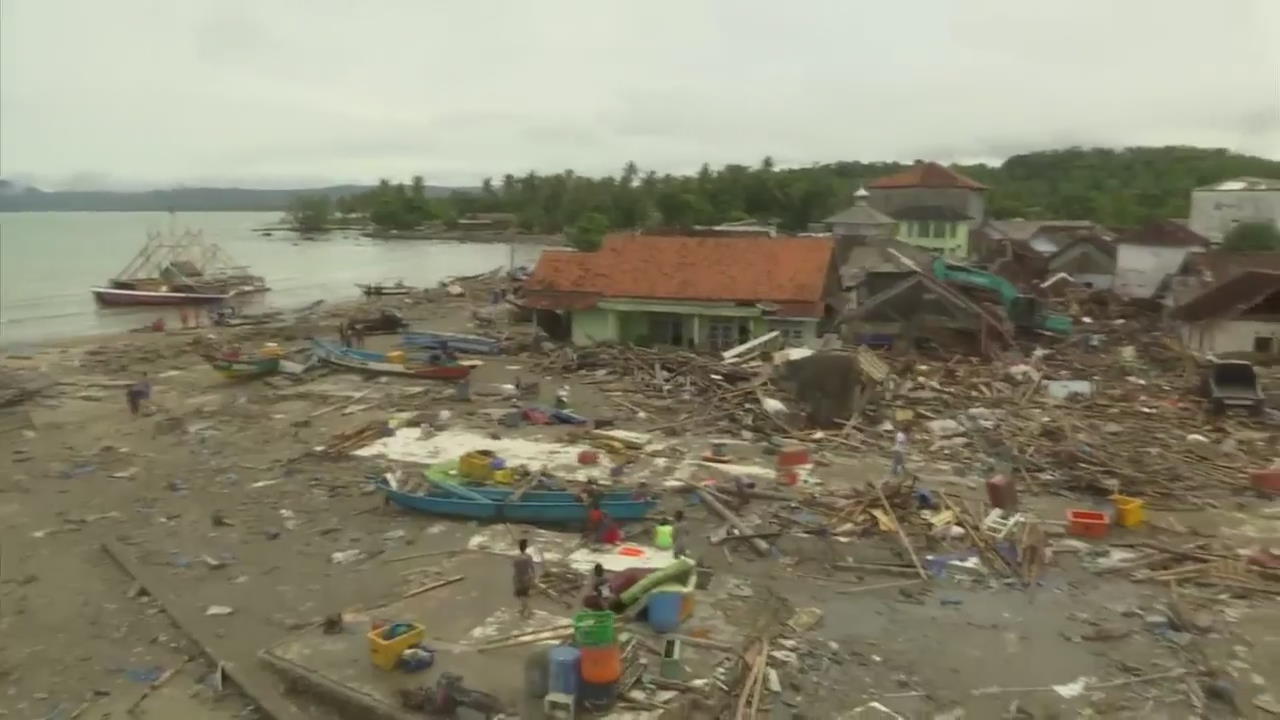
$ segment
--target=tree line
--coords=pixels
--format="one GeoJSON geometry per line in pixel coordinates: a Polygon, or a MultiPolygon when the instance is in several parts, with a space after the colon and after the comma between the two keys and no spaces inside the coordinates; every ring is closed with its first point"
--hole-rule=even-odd
{"type": "MultiPolygon", "coordinates": [[[[570,170],[548,174],[530,173],[485,179],[478,191],[456,192],[444,198],[427,198],[420,175],[406,184],[382,180],[377,187],[329,203],[318,198],[300,198],[290,215],[319,227],[332,215],[363,216],[380,229],[407,230],[435,221],[448,225],[473,213],[512,212],[520,229],[537,233],[564,233],[576,244],[593,245],[593,238],[610,229],[674,229],[748,219],[777,224],[784,231],[802,231],[849,204],[852,191],[874,179],[910,167],[907,163],[843,161],[798,168],[780,168],[767,156],[755,165],[731,164],[716,168],[704,163],[695,174],[660,174],[628,161],[615,176],[587,177],[570,170]]],[[[1235,176],[1280,177],[1280,162],[1218,149],[1174,146],[1113,149],[1080,147],[1014,155],[999,165],[963,164],[952,167],[989,187],[988,214],[995,218],[1088,219],[1113,227],[1133,227],[1156,218],[1187,217],[1191,189],[1235,176]]]]}

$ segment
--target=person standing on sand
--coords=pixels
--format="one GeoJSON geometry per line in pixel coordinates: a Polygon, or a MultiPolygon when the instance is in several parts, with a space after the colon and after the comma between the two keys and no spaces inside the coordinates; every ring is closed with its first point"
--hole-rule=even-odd
{"type": "Polygon", "coordinates": [[[905,455],[907,451],[909,427],[905,425],[896,432],[892,453],[891,476],[897,477],[905,473],[905,455]]]}
{"type": "Polygon", "coordinates": [[[529,599],[535,580],[535,567],[533,559],[528,553],[528,539],[520,539],[518,544],[519,552],[513,563],[514,594],[520,604],[520,616],[527,618],[532,614],[529,604],[529,599]]]}
{"type": "Polygon", "coordinates": [[[132,415],[136,417],[140,414],[142,401],[149,399],[151,389],[151,385],[144,371],[141,380],[126,388],[126,398],[129,409],[132,415]]]}
{"type": "Polygon", "coordinates": [[[350,348],[351,344],[350,338],[346,322],[340,322],[338,326],[338,333],[340,341],[343,347],[350,348]]]}
{"type": "Polygon", "coordinates": [[[673,529],[673,557],[677,559],[684,557],[687,553],[687,547],[685,543],[685,529],[683,523],[684,515],[682,510],[676,510],[673,516],[674,520],[671,524],[673,529]]]}
{"type": "Polygon", "coordinates": [[[349,328],[349,333],[350,331],[352,345],[357,348],[364,348],[364,331],[360,326],[356,325],[349,328]]]}

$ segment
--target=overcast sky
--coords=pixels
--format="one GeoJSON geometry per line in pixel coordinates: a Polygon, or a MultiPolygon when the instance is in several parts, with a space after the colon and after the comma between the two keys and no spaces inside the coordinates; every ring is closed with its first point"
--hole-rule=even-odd
{"type": "Polygon", "coordinates": [[[169,186],[179,183],[285,187],[424,175],[431,184],[473,184],[484,176],[572,168],[583,174],[611,173],[629,159],[659,171],[686,171],[705,161],[753,163],[768,153],[784,166],[845,159],[999,160],[1012,153],[1072,145],[1216,145],[1280,159],[1280,0],[661,0],[368,0],[2,0],[0,12],[0,174],[58,188],[169,186]]]}

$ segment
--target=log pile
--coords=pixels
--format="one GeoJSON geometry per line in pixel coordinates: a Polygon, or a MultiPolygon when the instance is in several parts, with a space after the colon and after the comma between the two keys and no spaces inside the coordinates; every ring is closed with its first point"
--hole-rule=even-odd
{"type": "Polygon", "coordinates": [[[738,365],[722,362],[718,358],[680,350],[658,350],[632,346],[602,345],[589,348],[562,351],[552,356],[542,369],[565,374],[576,373],[584,384],[600,385],[603,390],[625,393],[624,406],[652,414],[664,408],[683,407],[687,411],[674,421],[653,427],[650,431],[697,427],[701,430],[722,429],[740,430],[744,428],[776,432],[781,428],[760,405],[759,393],[772,393],[766,364],[756,363],[738,365]]]}

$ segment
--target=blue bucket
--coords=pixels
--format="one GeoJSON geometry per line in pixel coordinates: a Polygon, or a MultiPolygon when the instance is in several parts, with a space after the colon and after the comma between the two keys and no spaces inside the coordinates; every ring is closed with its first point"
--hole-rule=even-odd
{"type": "Polygon", "coordinates": [[[572,696],[577,696],[580,679],[580,661],[581,653],[577,648],[569,646],[558,646],[551,649],[548,656],[549,673],[548,690],[552,693],[561,693],[572,696]]]}
{"type": "Polygon", "coordinates": [[[683,602],[683,593],[676,591],[657,591],[651,593],[648,597],[646,608],[648,622],[654,631],[660,633],[668,633],[676,631],[680,627],[683,602]]]}

